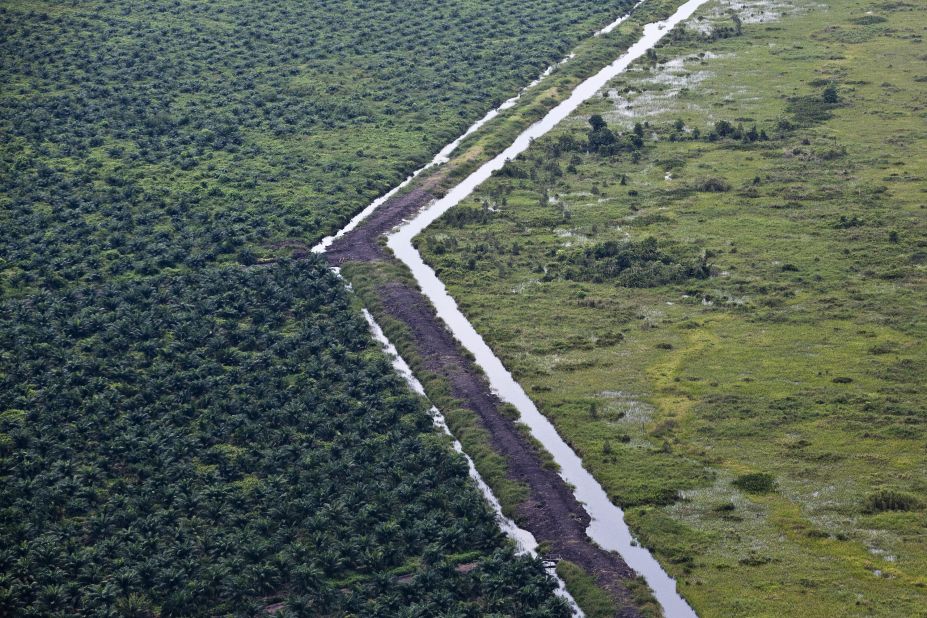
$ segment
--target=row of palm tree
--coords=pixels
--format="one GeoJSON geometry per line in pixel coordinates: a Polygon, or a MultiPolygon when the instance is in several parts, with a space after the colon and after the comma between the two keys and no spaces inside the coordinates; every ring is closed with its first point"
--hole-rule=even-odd
{"type": "Polygon", "coordinates": [[[478,492],[468,481],[466,465],[433,429],[423,404],[409,392],[374,345],[339,280],[315,259],[249,270],[234,266],[182,276],[165,276],[7,301],[0,306],[0,529],[0,606],[23,615],[197,615],[251,612],[255,603],[292,600],[292,613],[323,611],[378,615],[421,603],[420,616],[438,607],[455,615],[479,615],[489,607],[520,615],[559,615],[562,609],[542,568],[531,560],[512,556],[478,492]],[[466,555],[480,564],[477,575],[457,573],[447,555],[466,555]],[[397,581],[396,572],[416,573],[412,584],[397,581]]]}

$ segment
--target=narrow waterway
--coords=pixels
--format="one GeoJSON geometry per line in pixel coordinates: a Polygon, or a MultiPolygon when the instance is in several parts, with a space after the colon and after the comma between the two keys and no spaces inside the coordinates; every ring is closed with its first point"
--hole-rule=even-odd
{"type": "Polygon", "coordinates": [[[643,36],[617,60],[579,85],[568,98],[527,129],[504,151],[483,165],[444,196],[419,213],[415,218],[404,224],[388,237],[388,247],[412,272],[416,280],[452,333],[476,357],[476,363],[483,368],[493,389],[500,398],[514,405],[533,434],[553,456],[561,470],[561,477],[575,488],[575,495],[592,518],[586,533],[602,548],[618,552],[631,567],[644,577],[668,617],[696,616],[694,611],[678,593],[675,582],[662,568],[649,551],[636,543],[624,520],[623,511],[612,503],[601,486],[583,466],[579,457],[563,440],[548,419],[544,417],[462,313],[432,269],[426,265],[412,243],[413,238],[448,210],[459,203],[508,161],[526,150],[533,140],[544,135],[659,42],[674,26],[688,18],[708,0],[688,0],[667,20],[646,25],[643,36]]]}
{"type": "MultiPolygon", "coordinates": [[[[537,556],[538,543],[533,535],[519,526],[502,512],[501,504],[477,470],[473,461],[464,451],[462,445],[451,432],[443,415],[437,407],[431,406],[430,413],[434,423],[442,432],[451,437],[454,450],[463,455],[468,465],[469,474],[492,509],[499,527],[515,544],[517,553],[537,556]]],[[[426,394],[423,386],[415,376],[409,366],[386,336],[382,329],[367,309],[363,309],[363,314],[375,339],[390,359],[395,370],[415,392],[422,396],[426,394]]],[[[563,581],[556,573],[555,568],[549,568],[548,572],[558,584],[556,593],[565,599],[570,606],[575,618],[584,618],[584,614],[567,590],[563,581]]]]}

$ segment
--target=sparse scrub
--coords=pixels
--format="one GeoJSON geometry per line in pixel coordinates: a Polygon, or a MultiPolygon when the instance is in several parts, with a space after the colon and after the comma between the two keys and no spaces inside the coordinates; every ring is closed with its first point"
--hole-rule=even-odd
{"type": "Polygon", "coordinates": [[[908,511],[920,509],[922,504],[916,497],[910,494],[896,490],[884,489],[867,496],[863,504],[863,511],[866,513],[877,513],[889,511],[908,511]]]}
{"type": "Polygon", "coordinates": [[[767,473],[752,473],[743,475],[737,477],[732,483],[736,487],[748,493],[761,494],[768,493],[774,490],[775,486],[775,481],[773,476],[767,473]]]}

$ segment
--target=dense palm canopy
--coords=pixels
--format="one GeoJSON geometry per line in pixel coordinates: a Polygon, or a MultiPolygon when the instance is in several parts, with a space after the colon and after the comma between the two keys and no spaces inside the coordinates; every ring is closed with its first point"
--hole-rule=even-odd
{"type": "Polygon", "coordinates": [[[0,309],[0,510],[2,517],[0,605],[28,615],[120,612],[126,608],[172,616],[246,612],[281,598],[308,613],[350,611],[368,615],[392,613],[411,604],[419,616],[438,608],[475,615],[490,610],[518,614],[558,615],[562,609],[550,594],[552,583],[534,563],[506,554],[492,515],[468,480],[465,464],[433,430],[422,403],[406,389],[380,352],[372,346],[364,321],[352,309],[340,281],[319,263],[293,262],[248,270],[232,266],[203,276],[163,277],[8,302],[0,309]],[[479,562],[477,570],[458,574],[449,555],[479,562]],[[412,581],[400,583],[395,574],[414,573],[412,581]]]}
{"type": "Polygon", "coordinates": [[[194,269],[218,262],[240,261],[246,264],[333,231],[364,205],[399,182],[497,102],[501,102],[595,28],[624,10],[627,0],[555,2],[544,0],[394,2],[296,2],[292,1],[184,3],[165,0],[88,1],[0,2],[0,77],[5,85],[0,95],[0,170],[4,235],[0,236],[0,280],[15,293],[181,268],[194,269]]]}

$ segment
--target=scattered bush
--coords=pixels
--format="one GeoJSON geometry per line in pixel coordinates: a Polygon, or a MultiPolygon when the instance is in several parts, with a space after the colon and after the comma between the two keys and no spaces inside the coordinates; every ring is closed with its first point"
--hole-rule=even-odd
{"type": "Polygon", "coordinates": [[[914,496],[900,491],[888,489],[884,489],[871,494],[864,499],[863,512],[871,514],[889,511],[910,511],[919,509],[922,503],[914,496]]]}
{"type": "Polygon", "coordinates": [[[868,25],[872,25],[886,22],[887,20],[885,17],[877,15],[867,15],[849,20],[854,24],[863,26],[868,25]]]}
{"type": "Polygon", "coordinates": [[[767,473],[752,473],[743,475],[737,477],[732,483],[736,487],[748,493],[761,494],[768,493],[774,490],[775,486],[775,481],[773,476],[767,473]]]}
{"type": "Polygon", "coordinates": [[[699,182],[696,186],[696,190],[703,192],[725,192],[729,191],[731,187],[729,183],[723,179],[711,177],[713,178],[707,178],[699,182]]]}
{"type": "Polygon", "coordinates": [[[570,280],[601,282],[612,281],[619,285],[626,287],[642,288],[681,282],[691,278],[702,279],[710,276],[712,267],[708,262],[707,254],[702,254],[700,258],[685,260],[674,256],[659,249],[656,240],[651,237],[638,242],[629,241],[623,242],[608,241],[586,248],[567,258],[567,265],[564,269],[563,277],[570,280]]]}
{"type": "Polygon", "coordinates": [[[599,114],[590,117],[589,122],[591,128],[588,134],[587,151],[606,156],[618,154],[622,152],[636,152],[644,146],[643,137],[644,133],[642,124],[637,123],[632,133],[627,135],[617,135],[609,129],[606,122],[599,114]]]}
{"type": "Polygon", "coordinates": [[[800,126],[810,126],[830,119],[834,109],[842,105],[842,100],[835,85],[831,84],[824,89],[820,95],[809,95],[790,97],[786,111],[792,115],[796,124],[800,126]]]}

